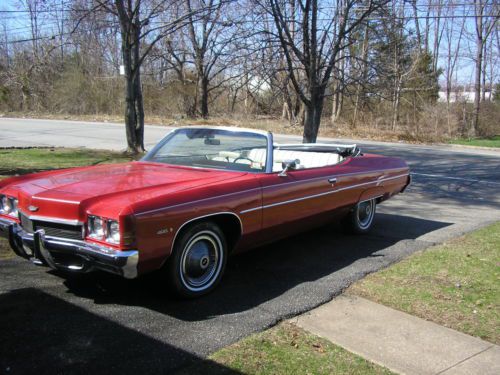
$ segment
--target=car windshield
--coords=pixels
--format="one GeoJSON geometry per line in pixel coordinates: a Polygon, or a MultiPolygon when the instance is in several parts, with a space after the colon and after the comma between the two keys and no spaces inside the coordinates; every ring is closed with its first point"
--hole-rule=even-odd
{"type": "Polygon", "coordinates": [[[166,137],[141,160],[147,161],[194,167],[221,169],[254,172],[265,172],[267,155],[267,137],[261,134],[244,131],[206,128],[182,128],[174,131],[166,137]]]}

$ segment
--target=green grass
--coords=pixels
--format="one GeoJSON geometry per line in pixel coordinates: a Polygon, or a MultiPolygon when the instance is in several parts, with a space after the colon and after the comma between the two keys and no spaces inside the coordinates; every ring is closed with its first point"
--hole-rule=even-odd
{"type": "Polygon", "coordinates": [[[366,360],[335,345],[319,337],[309,333],[290,323],[282,323],[264,332],[252,335],[211,355],[203,364],[183,369],[177,374],[204,375],[224,373],[261,374],[387,374],[392,374],[389,370],[366,360]]]}
{"type": "Polygon", "coordinates": [[[15,149],[0,149],[0,175],[6,175],[21,174],[50,169],[66,168],[80,166],[108,163],[125,162],[133,159],[129,156],[122,153],[101,150],[60,148],[45,148],[15,149]]]}
{"type": "Polygon", "coordinates": [[[458,139],[450,141],[450,143],[455,144],[471,146],[489,147],[500,148],[500,135],[499,135],[489,138],[482,138],[462,139],[458,139]]]}
{"type": "Polygon", "coordinates": [[[500,222],[462,237],[413,255],[405,260],[379,272],[370,275],[349,287],[348,293],[354,294],[468,334],[472,335],[500,345],[500,222]]]}
{"type": "Polygon", "coordinates": [[[15,255],[11,250],[7,240],[3,239],[5,238],[0,238],[0,260],[2,260],[10,258],[14,256],[15,255]]]}

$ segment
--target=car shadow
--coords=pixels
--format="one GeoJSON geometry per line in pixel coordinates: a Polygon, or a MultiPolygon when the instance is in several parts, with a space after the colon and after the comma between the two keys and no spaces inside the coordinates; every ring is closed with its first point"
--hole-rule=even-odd
{"type": "Polygon", "coordinates": [[[214,374],[240,374],[238,372],[165,343],[132,329],[123,326],[56,297],[34,288],[24,288],[11,291],[0,295],[0,331],[2,335],[2,343],[0,347],[0,374],[7,374],[138,374],[165,374],[182,367],[203,368],[214,374]]]}
{"type": "Polygon", "coordinates": [[[376,223],[370,235],[345,235],[338,224],[330,225],[277,242],[230,258],[222,283],[211,294],[195,300],[179,300],[167,294],[165,287],[154,274],[134,280],[126,280],[112,275],[97,273],[66,277],[64,282],[69,292],[79,297],[89,299],[98,304],[115,304],[144,307],[186,321],[201,321],[215,316],[246,311],[278,297],[299,285],[317,280],[335,273],[357,262],[372,258],[396,257],[392,261],[403,258],[407,253],[391,246],[413,240],[422,235],[450,225],[446,223],[398,215],[378,214],[376,223]]]}

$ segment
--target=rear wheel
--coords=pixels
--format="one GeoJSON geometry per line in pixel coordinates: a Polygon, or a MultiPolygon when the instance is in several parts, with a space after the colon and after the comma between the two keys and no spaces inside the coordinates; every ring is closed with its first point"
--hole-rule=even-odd
{"type": "Polygon", "coordinates": [[[372,199],[360,202],[349,212],[349,213],[345,219],[344,223],[347,230],[352,233],[358,234],[362,234],[368,232],[371,228],[376,211],[376,203],[375,199],[372,199]]]}
{"type": "Polygon", "coordinates": [[[180,296],[186,298],[195,298],[208,293],[214,289],[220,281],[225,269],[227,254],[227,245],[225,237],[223,233],[217,225],[211,222],[202,222],[193,225],[184,230],[176,241],[173,252],[168,261],[166,269],[167,275],[170,285],[175,293],[180,296]]]}

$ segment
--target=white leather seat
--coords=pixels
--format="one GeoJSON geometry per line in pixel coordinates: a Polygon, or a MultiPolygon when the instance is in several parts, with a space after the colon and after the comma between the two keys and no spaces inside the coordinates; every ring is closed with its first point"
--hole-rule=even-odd
{"type": "MultiPolygon", "coordinates": [[[[335,153],[312,152],[304,151],[278,150],[274,150],[274,159],[273,170],[274,172],[282,170],[282,162],[288,160],[299,160],[300,162],[296,169],[309,168],[313,168],[337,164],[342,160],[341,156],[335,153]]],[[[266,150],[262,149],[253,149],[249,151],[248,156],[252,160],[264,164],[265,162],[266,150]]]]}

